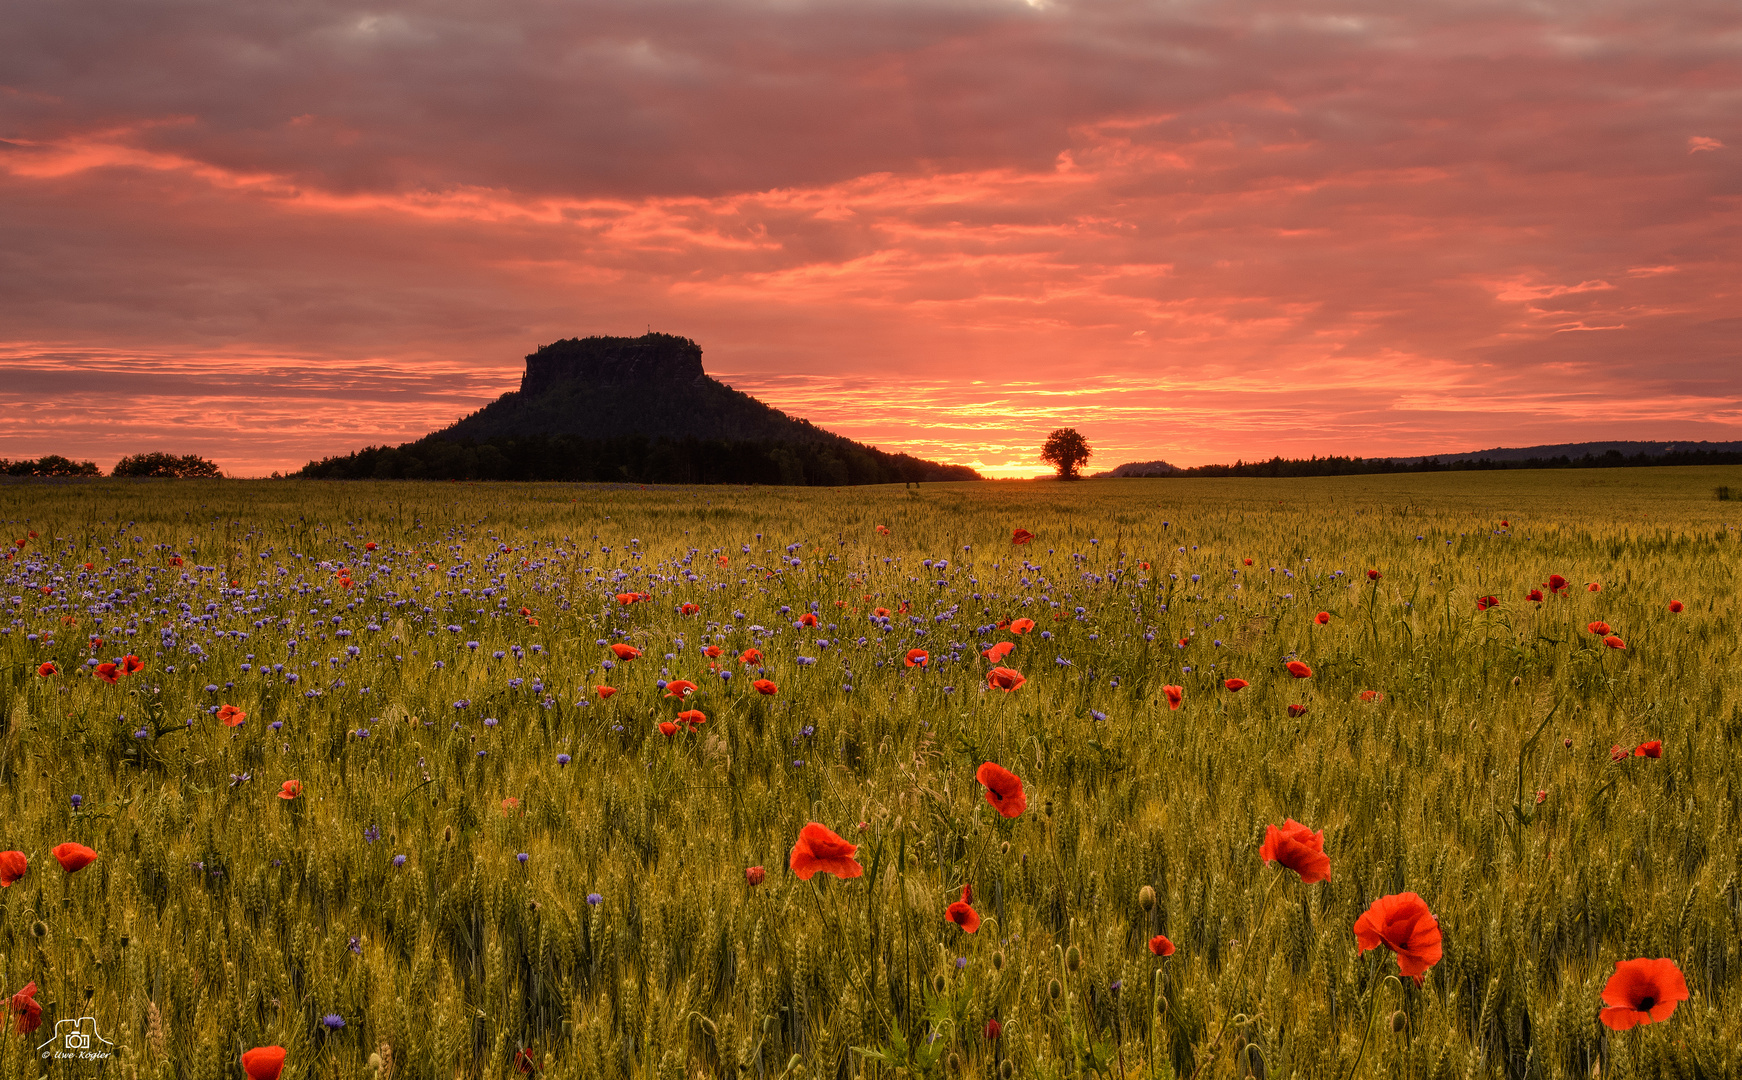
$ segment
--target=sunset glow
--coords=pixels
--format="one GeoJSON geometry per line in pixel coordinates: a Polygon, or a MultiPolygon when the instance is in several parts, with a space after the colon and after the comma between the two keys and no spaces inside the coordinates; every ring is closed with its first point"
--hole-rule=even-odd
{"type": "Polygon", "coordinates": [[[1091,470],[1156,457],[1183,465],[1285,454],[1417,454],[1586,439],[1742,439],[1742,15],[1733,3],[1353,4],[798,3],[184,7],[98,2],[83,7],[6,3],[0,81],[0,457],[59,453],[100,463],[152,448],[212,456],[230,475],[261,475],[369,444],[412,440],[517,387],[524,355],[557,338],[657,330],[693,338],[720,380],[843,435],[1003,477],[1044,473],[1035,454],[1051,427],[1077,426],[1097,450],[1091,470]]]}

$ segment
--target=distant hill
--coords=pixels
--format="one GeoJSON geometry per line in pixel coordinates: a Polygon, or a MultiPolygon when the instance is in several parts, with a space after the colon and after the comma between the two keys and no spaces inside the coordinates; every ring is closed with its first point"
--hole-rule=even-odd
{"type": "Polygon", "coordinates": [[[705,374],[697,342],[670,334],[650,333],[638,338],[600,336],[556,341],[527,356],[521,387],[444,429],[398,447],[374,447],[307,465],[300,475],[321,478],[391,478],[549,480],[660,483],[744,483],[830,485],[981,479],[972,468],[937,463],[871,448],[786,414],[705,374]]]}
{"type": "Polygon", "coordinates": [[[1164,461],[1157,460],[1148,462],[1132,462],[1122,464],[1111,470],[1092,474],[1090,478],[1134,478],[1163,476],[1179,471],[1176,467],[1164,461]]]}
{"type": "Polygon", "coordinates": [[[1392,459],[1403,462],[1417,462],[1435,460],[1444,463],[1484,460],[1499,462],[1536,460],[1600,458],[1610,454],[1619,454],[1625,457],[1661,457],[1684,454],[1742,452],[1742,442],[1681,441],[1677,442],[1616,441],[1540,445],[1518,448],[1496,448],[1479,451],[1392,459]]]}

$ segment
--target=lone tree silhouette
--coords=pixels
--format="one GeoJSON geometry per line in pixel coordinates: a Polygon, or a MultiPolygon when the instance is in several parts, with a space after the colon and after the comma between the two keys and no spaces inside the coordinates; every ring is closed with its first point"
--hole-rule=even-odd
{"type": "Polygon", "coordinates": [[[1082,435],[1073,428],[1061,428],[1051,432],[1047,438],[1040,453],[1040,459],[1056,468],[1061,480],[1078,480],[1080,468],[1089,460],[1092,450],[1082,435]]]}

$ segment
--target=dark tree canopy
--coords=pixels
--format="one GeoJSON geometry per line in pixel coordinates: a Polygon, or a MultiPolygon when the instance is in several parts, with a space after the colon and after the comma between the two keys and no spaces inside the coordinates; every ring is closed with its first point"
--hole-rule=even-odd
{"type": "Polygon", "coordinates": [[[59,477],[98,477],[102,475],[98,466],[92,461],[75,462],[61,455],[50,454],[37,459],[10,461],[0,458],[0,472],[10,476],[59,477]]]}
{"type": "Polygon", "coordinates": [[[1084,437],[1073,428],[1059,428],[1049,434],[1040,453],[1041,460],[1055,468],[1060,479],[1067,480],[1078,479],[1082,467],[1091,457],[1092,451],[1084,437]]]}
{"type": "Polygon", "coordinates": [[[193,478],[218,477],[222,475],[214,462],[194,455],[179,456],[163,452],[126,456],[118,462],[111,475],[118,478],[137,478],[144,477],[167,478],[193,478]]]}

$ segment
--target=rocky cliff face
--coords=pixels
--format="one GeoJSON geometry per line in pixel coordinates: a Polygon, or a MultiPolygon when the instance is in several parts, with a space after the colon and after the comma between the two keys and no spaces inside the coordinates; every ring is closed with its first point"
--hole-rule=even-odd
{"type": "Polygon", "coordinates": [[[562,383],[577,382],[601,385],[632,383],[675,385],[698,383],[706,378],[701,362],[702,350],[693,340],[672,335],[651,333],[640,338],[606,337],[570,338],[543,346],[527,357],[520,393],[530,396],[543,395],[562,383]]]}

